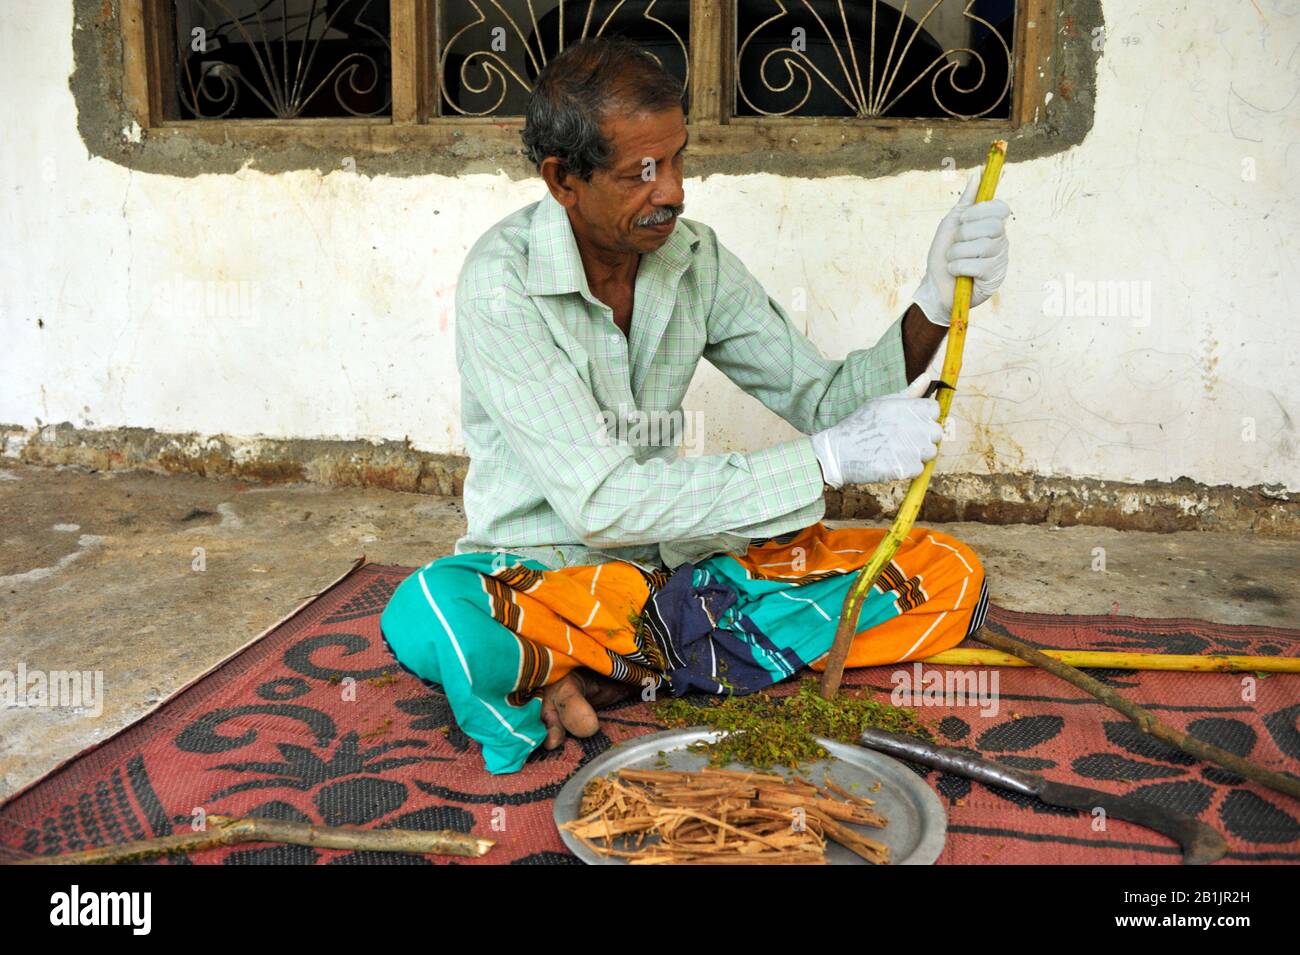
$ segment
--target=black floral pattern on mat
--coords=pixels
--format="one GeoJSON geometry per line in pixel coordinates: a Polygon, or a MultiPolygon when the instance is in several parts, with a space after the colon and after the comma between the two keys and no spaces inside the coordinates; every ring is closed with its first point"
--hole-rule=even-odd
{"type": "Polygon", "coordinates": [[[383,612],[401,580],[388,577],[378,577],[371,581],[358,593],[341,604],[321,622],[326,625],[377,616],[383,612]]]}
{"type": "Polygon", "coordinates": [[[1194,780],[1150,784],[1133,790],[1126,794],[1188,816],[1198,817],[1209,808],[1214,792],[1212,787],[1194,780]]]}
{"type": "Polygon", "coordinates": [[[243,717],[259,715],[281,716],[302,722],[313,732],[317,746],[325,746],[337,735],[337,728],[333,719],[321,710],[301,705],[287,704],[256,704],[217,709],[204,714],[189,725],[174,740],[175,749],[192,753],[212,754],[236,750],[247,746],[257,739],[257,731],[251,728],[237,735],[227,736],[220,733],[219,728],[224,724],[243,717]]]}
{"type": "Polygon", "coordinates": [[[295,677],[280,678],[266,682],[257,688],[257,696],[270,701],[277,702],[302,696],[311,690],[310,684],[305,680],[295,677]]]}
{"type": "MultiPolygon", "coordinates": [[[[1110,721],[1103,723],[1104,737],[1120,751],[1086,753],[1072,759],[1069,766],[1080,782],[1144,783],[1124,793],[1189,816],[1202,817],[1218,802],[1221,823],[1238,838],[1253,844],[1287,844],[1300,840],[1295,817],[1268,799],[1246,790],[1224,791],[1243,782],[1237,775],[1213,766],[1201,767],[1204,781],[1181,779],[1200,761],[1172,746],[1141,732],[1132,722],[1110,721]]],[[[1053,741],[1066,728],[1063,718],[1054,716],[1018,717],[1012,716],[979,733],[972,748],[961,747],[1012,767],[1037,772],[1054,768],[1057,760],[1027,753],[1053,741]]],[[[977,786],[1018,808],[1041,814],[1073,815],[1075,811],[1046,804],[1042,800],[997,787],[985,787],[962,777],[910,763],[906,764],[931,782],[951,807],[964,804],[977,786]]],[[[1202,717],[1186,723],[1187,733],[1245,758],[1254,749],[1260,736],[1243,720],[1225,717],[1202,717]]],[[[1274,736],[1292,733],[1300,707],[1288,707],[1261,720],[1274,736]]],[[[970,735],[969,724],[957,716],[945,716],[938,724],[939,735],[955,742],[970,735]]]]}
{"type": "Polygon", "coordinates": [[[545,851],[525,856],[512,861],[510,865],[581,865],[584,863],[573,854],[545,851]]]}
{"type": "MultiPolygon", "coordinates": [[[[1294,816],[1273,801],[1273,796],[1263,797],[1251,791],[1233,788],[1245,781],[1233,772],[1213,765],[1201,765],[1194,757],[1142,733],[1132,723],[1106,723],[1106,738],[1142,760],[1111,753],[1093,753],[1075,759],[1072,766],[1076,773],[1089,779],[1134,781],[1186,775],[1190,768],[1200,765],[1200,779],[1148,784],[1128,793],[1193,817],[1205,816],[1217,802],[1219,819],[1225,828],[1244,842],[1261,845],[1293,843],[1300,839],[1300,829],[1294,816]]],[[[1186,731],[1196,738],[1215,745],[1238,756],[1249,758],[1259,742],[1259,734],[1244,720],[1221,717],[1204,717],[1187,722],[1186,731]]],[[[1286,709],[1262,716],[1264,726],[1286,724],[1286,709]]]]}
{"type": "Polygon", "coordinates": [[[362,635],[351,633],[328,633],[298,642],[285,653],[284,662],[288,667],[311,679],[337,682],[349,677],[357,681],[371,679],[400,672],[396,663],[360,670],[351,670],[335,667],[323,667],[313,663],[313,655],[323,648],[342,647],[346,656],[363,655],[372,648],[371,641],[362,635]]]}
{"type": "Polygon", "coordinates": [[[970,734],[970,725],[959,717],[951,716],[946,716],[939,723],[939,733],[949,741],[962,741],[970,734]]]}
{"type": "Polygon", "coordinates": [[[237,848],[226,855],[221,862],[225,865],[314,865],[321,857],[319,852],[309,847],[293,845],[277,844],[271,846],[256,848],[237,848]]]}
{"type": "Polygon", "coordinates": [[[979,736],[975,744],[977,749],[984,752],[1020,752],[1055,738],[1061,731],[1064,725],[1064,718],[1057,716],[1042,716],[1008,720],[986,731],[979,736]]]}
{"type": "Polygon", "coordinates": [[[1157,760],[1183,766],[1190,766],[1197,762],[1196,758],[1162,741],[1143,732],[1133,722],[1105,722],[1103,728],[1107,740],[1133,755],[1147,759],[1157,760]]]}
{"type": "Polygon", "coordinates": [[[1131,781],[1172,777],[1185,775],[1186,771],[1180,768],[1133,759],[1114,753],[1093,753],[1073,759],[1071,766],[1075,773],[1087,779],[1096,780],[1108,780],[1131,781]]]}
{"type": "MultiPolygon", "coordinates": [[[[208,798],[213,802],[234,793],[250,789],[272,788],[311,789],[328,780],[360,774],[377,775],[392,769],[420,762],[450,762],[449,758],[424,754],[395,756],[386,755],[398,749],[427,747],[429,743],[420,739],[405,739],[392,741],[369,747],[361,747],[357,732],[346,733],[332,753],[320,754],[307,747],[288,743],[277,743],[276,747],[285,759],[275,762],[223,763],[214,765],[211,770],[251,776],[215,792],[208,798]]],[[[335,783],[334,788],[345,789],[346,783],[335,783]]]]}
{"type": "Polygon", "coordinates": [[[1247,790],[1233,789],[1226,795],[1219,808],[1219,817],[1226,829],[1243,840],[1250,843],[1280,845],[1294,842],[1300,838],[1300,823],[1293,814],[1247,790]]]}
{"type": "Polygon", "coordinates": [[[1300,717],[1300,703],[1264,716],[1262,721],[1277,747],[1285,754],[1300,761],[1300,728],[1296,725],[1300,717]]]}
{"type": "Polygon", "coordinates": [[[443,734],[453,748],[462,753],[468,751],[473,743],[472,739],[456,724],[450,703],[441,689],[431,689],[426,693],[397,701],[395,705],[403,713],[416,718],[409,721],[408,728],[413,731],[435,730],[443,734]]]}

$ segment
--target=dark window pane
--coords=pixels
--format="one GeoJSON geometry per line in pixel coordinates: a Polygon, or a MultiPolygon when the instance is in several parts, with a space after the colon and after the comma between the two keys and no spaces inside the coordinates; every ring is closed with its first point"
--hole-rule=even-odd
{"type": "Polygon", "coordinates": [[[1015,0],[923,0],[919,2],[864,0],[738,0],[735,115],[741,116],[780,115],[842,117],[957,118],[1009,118],[1015,0]]]}
{"type": "Polygon", "coordinates": [[[665,67],[688,86],[689,0],[465,0],[443,4],[442,46],[438,58],[443,116],[521,116],[535,79],[545,64],[567,45],[586,36],[623,36],[652,53],[665,67]]]}
{"type": "Polygon", "coordinates": [[[391,100],[389,0],[173,0],[176,44],[176,95],[181,119],[281,118],[388,116],[391,100]]]}

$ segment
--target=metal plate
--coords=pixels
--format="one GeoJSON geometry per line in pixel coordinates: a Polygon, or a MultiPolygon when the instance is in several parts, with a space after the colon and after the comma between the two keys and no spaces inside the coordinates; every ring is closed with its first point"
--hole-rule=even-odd
{"type": "MultiPolygon", "coordinates": [[[[819,784],[825,770],[838,786],[876,801],[875,808],[890,821],[884,829],[854,826],[856,830],[891,847],[891,865],[933,865],[944,847],[947,821],[945,809],[934,791],[917,774],[892,757],[868,749],[817,738],[832,758],[808,764],[802,775],[819,784]],[[879,781],[879,790],[871,791],[879,781]]],[[[653,733],[617,744],[577,772],[562,789],[554,802],[554,817],[558,827],[577,818],[582,792],[590,779],[628,768],[697,771],[708,765],[707,755],[685,749],[699,740],[716,740],[721,734],[704,727],[653,733]]],[[[612,865],[627,864],[626,860],[598,855],[562,828],[560,834],[567,847],[587,864],[612,865]]],[[[836,843],[827,842],[826,858],[830,864],[866,864],[863,859],[836,843]]],[[[791,776],[789,771],[774,769],[766,771],[791,776]]],[[[725,768],[744,769],[741,765],[733,763],[725,768]]]]}

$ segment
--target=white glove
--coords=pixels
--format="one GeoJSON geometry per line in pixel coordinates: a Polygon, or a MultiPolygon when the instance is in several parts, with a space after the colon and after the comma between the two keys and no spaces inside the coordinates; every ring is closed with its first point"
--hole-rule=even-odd
{"type": "Polygon", "coordinates": [[[946,326],[950,324],[957,275],[967,275],[974,279],[971,301],[972,308],[989,299],[1002,283],[1007,273],[1010,244],[1005,231],[1005,221],[1012,212],[1002,199],[974,203],[981,174],[975,172],[970,178],[963,194],[951,211],[941,220],[927,257],[927,271],[913,298],[933,324],[946,326]]]}
{"type": "Polygon", "coordinates": [[[835,425],[811,436],[814,451],[821,465],[825,482],[837,488],[846,483],[875,483],[916,477],[936,454],[943,430],[938,422],[939,404],[935,398],[910,397],[909,392],[924,390],[926,381],[919,379],[910,389],[866,402],[835,425]]]}

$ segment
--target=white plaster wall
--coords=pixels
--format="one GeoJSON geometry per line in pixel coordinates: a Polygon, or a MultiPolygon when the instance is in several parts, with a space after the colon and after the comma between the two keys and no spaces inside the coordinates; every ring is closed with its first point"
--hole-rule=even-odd
{"type": "MultiPolygon", "coordinates": [[[[126,426],[251,436],[409,438],[423,450],[462,452],[450,306],[461,256],[485,227],[541,194],[540,180],[513,183],[505,176],[369,178],[348,172],[175,177],[135,173],[86,154],[67,81],[72,67],[70,3],[5,0],[0,13],[0,127],[4,140],[0,202],[4,241],[0,264],[0,423],[126,426]],[[195,300],[184,283],[244,293],[232,302],[195,300]]],[[[1083,145],[1055,157],[1022,163],[1008,165],[998,192],[1013,208],[1011,272],[999,296],[974,311],[954,439],[944,447],[941,471],[1010,470],[1133,481],[1189,476],[1205,483],[1300,485],[1295,419],[1300,408],[1296,183],[1300,175],[1300,0],[1244,0],[1210,3],[1129,0],[1104,4],[1110,34],[1100,65],[1096,125],[1083,145]],[[1051,314],[1048,283],[1135,282],[1151,306],[1122,315],[1051,314]]],[[[710,223],[786,307],[805,288],[808,308],[794,317],[830,357],[871,343],[909,301],[935,226],[965,183],[966,170],[944,177],[937,147],[934,170],[881,179],[800,180],[761,175],[688,182],[688,216],[710,223]]],[[[705,415],[709,451],[755,448],[793,435],[792,429],[702,365],[687,404],[705,415]]]]}

